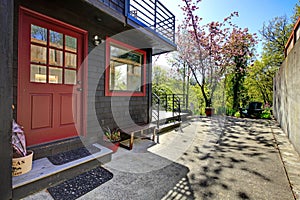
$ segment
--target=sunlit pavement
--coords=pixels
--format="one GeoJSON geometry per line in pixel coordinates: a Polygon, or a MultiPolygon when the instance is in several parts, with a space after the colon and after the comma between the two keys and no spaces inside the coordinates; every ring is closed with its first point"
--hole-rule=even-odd
{"type": "MultiPolygon", "coordinates": [[[[160,135],[159,139],[160,143],[156,144],[148,140],[136,140],[132,151],[120,148],[113,156],[112,161],[103,166],[114,174],[114,178],[78,199],[137,199],[141,200],[172,199],[286,199],[293,199],[299,196],[300,176],[300,158],[274,120],[243,119],[220,117],[211,118],[195,118],[188,124],[183,124],[182,130],[173,131],[160,135]]],[[[25,199],[53,199],[45,190],[25,199]]]]}

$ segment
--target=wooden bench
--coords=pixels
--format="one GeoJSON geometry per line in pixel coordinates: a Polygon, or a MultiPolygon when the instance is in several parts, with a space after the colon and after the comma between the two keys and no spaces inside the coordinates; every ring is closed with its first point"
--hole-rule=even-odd
{"type": "Polygon", "coordinates": [[[153,142],[155,139],[156,131],[155,127],[157,127],[153,124],[149,124],[137,125],[136,124],[126,128],[121,128],[121,134],[127,134],[129,137],[129,139],[122,141],[121,142],[122,145],[128,141],[128,147],[126,144],[125,146],[129,148],[130,151],[133,147],[134,139],[138,137],[143,138],[145,138],[144,133],[144,132],[149,131],[153,132],[152,133],[152,138],[148,138],[146,139],[151,139],[153,142]]]}
{"type": "Polygon", "coordinates": [[[247,108],[239,108],[240,116],[242,117],[246,116],[244,117],[260,117],[261,114],[264,109],[262,109],[262,105],[264,105],[260,102],[250,102],[247,108]]]}

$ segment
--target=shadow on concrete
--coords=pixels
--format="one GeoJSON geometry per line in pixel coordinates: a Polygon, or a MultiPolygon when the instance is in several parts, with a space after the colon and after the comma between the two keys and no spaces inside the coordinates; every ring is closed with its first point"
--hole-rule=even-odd
{"type": "Polygon", "coordinates": [[[186,152],[181,159],[188,160],[194,164],[199,163],[199,170],[190,172],[188,176],[190,180],[192,189],[197,199],[293,199],[286,176],[278,157],[278,152],[275,147],[275,142],[272,134],[269,128],[270,121],[266,120],[248,119],[243,119],[227,117],[224,123],[217,118],[202,120],[203,125],[200,126],[205,128],[198,134],[219,134],[219,138],[211,139],[202,145],[195,144],[190,152],[186,152]]]}

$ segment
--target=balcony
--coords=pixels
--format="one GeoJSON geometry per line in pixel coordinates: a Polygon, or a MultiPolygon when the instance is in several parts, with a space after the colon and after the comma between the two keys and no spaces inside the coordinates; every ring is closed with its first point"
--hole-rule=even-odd
{"type": "Polygon", "coordinates": [[[139,24],[140,26],[144,27],[148,27],[158,33],[172,42],[175,43],[175,17],[160,1],[156,0],[129,0],[130,2],[128,6],[129,8],[128,7],[127,17],[132,20],[139,24]]]}
{"type": "Polygon", "coordinates": [[[153,30],[157,33],[166,38],[173,43],[175,43],[175,17],[160,1],[156,0],[97,0],[102,3],[108,7],[118,12],[123,14],[136,23],[142,27],[147,27],[153,30]]]}
{"type": "Polygon", "coordinates": [[[125,6],[126,8],[125,4],[127,3],[124,3],[128,0],[97,0],[101,2],[112,9],[116,11],[121,13],[125,13],[125,6]]]}
{"type": "MultiPolygon", "coordinates": [[[[137,47],[140,45],[140,48],[147,47],[151,47],[153,51],[153,55],[156,55],[176,50],[175,37],[175,16],[158,0],[84,0],[84,1],[97,8],[97,11],[91,11],[90,14],[98,17],[101,21],[106,23],[111,28],[115,31],[114,35],[123,32],[122,36],[126,36],[126,31],[131,30],[135,30],[134,35],[135,44],[131,44],[137,47]],[[100,9],[103,13],[98,12],[100,9]]],[[[132,38],[131,34],[128,38],[132,38]]]]}

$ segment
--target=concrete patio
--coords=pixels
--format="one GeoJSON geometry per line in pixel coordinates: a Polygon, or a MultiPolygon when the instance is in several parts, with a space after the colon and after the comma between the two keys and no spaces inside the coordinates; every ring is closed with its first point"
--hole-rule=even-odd
{"type": "MultiPolygon", "coordinates": [[[[299,193],[300,189],[300,158],[274,120],[241,119],[228,117],[213,117],[211,118],[195,118],[188,123],[182,125],[182,130],[168,132],[160,136],[160,143],[156,144],[148,140],[137,140],[132,151],[119,148],[117,152],[113,154],[112,161],[102,166],[114,174],[112,179],[78,199],[103,199],[107,200],[114,199],[154,199],[260,199],[300,199],[299,193]]],[[[37,199],[53,199],[48,192],[45,190],[25,198],[26,200],[37,199]]]]}

